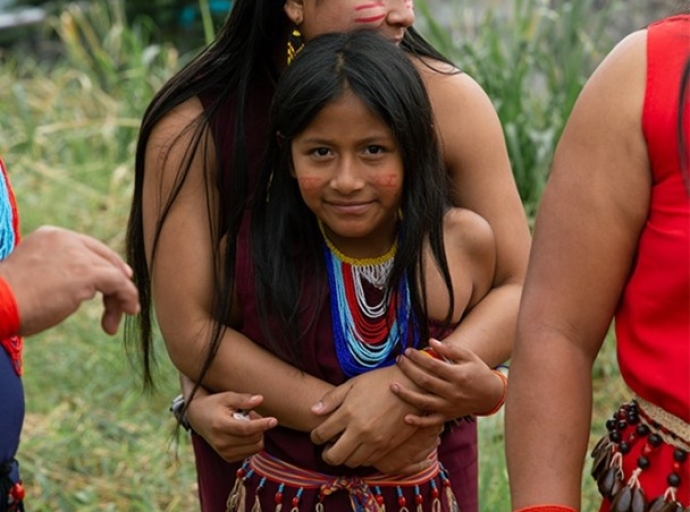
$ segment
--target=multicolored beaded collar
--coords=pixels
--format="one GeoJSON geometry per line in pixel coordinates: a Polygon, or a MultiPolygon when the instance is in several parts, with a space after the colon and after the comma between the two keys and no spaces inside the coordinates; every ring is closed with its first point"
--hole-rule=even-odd
{"type": "Polygon", "coordinates": [[[396,355],[400,353],[408,346],[408,328],[413,327],[413,347],[418,347],[419,335],[412,309],[408,279],[404,275],[395,291],[388,288],[388,281],[397,249],[397,240],[385,254],[377,258],[356,259],[348,257],[338,250],[327,237],[320,220],[319,224],[324,240],[324,254],[329,283],[331,315],[336,353],[341,368],[347,377],[352,377],[371,370],[393,364],[396,355]],[[381,298],[374,304],[369,304],[365,291],[367,284],[381,291],[381,298]]]}

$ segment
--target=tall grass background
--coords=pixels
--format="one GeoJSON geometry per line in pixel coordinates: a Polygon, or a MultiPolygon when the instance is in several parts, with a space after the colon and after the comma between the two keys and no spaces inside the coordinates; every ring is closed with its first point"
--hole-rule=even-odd
{"type": "MultiPolygon", "coordinates": [[[[187,58],[171,43],[160,43],[154,23],[126,21],[121,1],[72,5],[48,20],[44,32],[58,41],[62,52],[48,61],[25,52],[0,51],[0,152],[8,167],[18,199],[25,234],[47,222],[94,235],[122,251],[133,178],[133,156],[139,122],[150,97],[187,58]]],[[[59,327],[25,341],[25,383],[27,414],[19,456],[31,511],[198,511],[191,447],[184,436],[174,443],[172,420],[167,410],[170,398],[177,393],[176,375],[167,361],[161,363],[157,391],[144,395],[137,369],[127,360],[120,335],[109,337],[99,330],[100,305],[94,300],[59,327]]],[[[610,2],[578,1],[514,0],[475,10],[468,1],[446,2],[453,14],[440,25],[430,3],[417,0],[421,31],[483,86],[493,100],[504,127],[517,182],[527,211],[532,216],[538,203],[556,140],[583,82],[618,37],[610,31],[612,21],[630,10],[630,2],[610,2]]],[[[503,417],[480,418],[480,507],[483,512],[510,510],[503,450],[503,417]]],[[[605,417],[626,394],[616,368],[613,343],[609,338],[593,372],[596,392],[592,436],[600,435],[605,417]]],[[[594,484],[585,477],[583,510],[594,510],[597,499],[594,484]]],[[[214,31],[206,18],[206,37],[214,31]]]]}

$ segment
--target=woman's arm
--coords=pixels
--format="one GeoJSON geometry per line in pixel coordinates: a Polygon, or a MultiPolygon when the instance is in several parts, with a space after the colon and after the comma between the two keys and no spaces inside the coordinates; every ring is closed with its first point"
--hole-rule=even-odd
{"type": "Polygon", "coordinates": [[[506,424],[507,457],[513,509],[550,502],[580,509],[581,477],[591,421],[591,369],[608,329],[635,256],[638,238],[647,217],[651,183],[647,153],[641,125],[645,78],[645,34],[637,33],[623,41],[602,64],[589,80],[575,106],[556,151],[551,174],[537,217],[534,242],[518,325],[518,331],[507,401],[506,424]]]}
{"type": "Polygon", "coordinates": [[[252,410],[261,405],[263,399],[260,395],[240,394],[229,391],[210,394],[204,387],[198,387],[194,390],[194,384],[187,376],[180,375],[180,382],[187,407],[185,417],[192,429],[212,446],[224,460],[229,462],[240,461],[263,449],[263,432],[277,425],[277,418],[263,418],[252,410]],[[238,415],[241,411],[248,414],[238,415]],[[193,399],[190,398],[194,391],[193,399]]]}
{"type": "Polygon", "coordinates": [[[490,366],[496,366],[510,357],[521,292],[530,246],[530,235],[526,218],[512,173],[500,121],[488,96],[472,78],[463,73],[449,75],[436,72],[420,62],[418,68],[424,78],[432,102],[443,152],[444,161],[450,173],[455,205],[473,211],[485,219],[493,231],[496,247],[496,266],[491,291],[465,318],[448,340],[457,341],[460,346],[477,354],[490,366]]]}
{"type": "MultiPolygon", "coordinates": [[[[215,325],[211,312],[214,281],[212,248],[221,243],[211,235],[210,223],[217,223],[217,191],[212,177],[206,179],[201,153],[197,152],[192,161],[189,173],[171,207],[161,232],[152,266],[152,286],[157,318],[171,361],[182,373],[196,380],[208,349],[208,340],[215,325]]],[[[265,398],[258,410],[264,415],[277,417],[283,425],[310,432],[322,419],[311,413],[310,406],[333,387],[288,365],[229,327],[223,334],[218,353],[201,383],[209,390],[259,394],[265,398]]],[[[144,228],[148,262],[151,258],[155,227],[178,177],[178,169],[186,157],[186,149],[191,141],[191,130],[185,130],[197,117],[203,107],[196,98],[184,103],[159,122],[148,141],[144,185],[144,228]]],[[[208,158],[213,154],[211,145],[208,158]]]]}
{"type": "MultiPolygon", "coordinates": [[[[398,365],[405,374],[424,391],[418,392],[396,383],[392,390],[402,399],[426,413],[422,416],[407,416],[406,421],[418,426],[426,426],[469,415],[483,413],[495,408],[504,395],[504,379],[494,374],[489,366],[471,350],[464,348],[457,337],[449,336],[441,343],[430,339],[430,347],[453,365],[426,355],[422,352],[410,349],[398,361],[398,365]]],[[[486,298],[493,285],[496,257],[495,238],[489,224],[478,215],[465,209],[453,208],[445,215],[444,230],[445,253],[453,286],[454,306],[452,321],[457,323],[486,298]]],[[[444,319],[450,301],[440,273],[428,254],[425,268],[430,317],[438,321],[444,319]]]]}

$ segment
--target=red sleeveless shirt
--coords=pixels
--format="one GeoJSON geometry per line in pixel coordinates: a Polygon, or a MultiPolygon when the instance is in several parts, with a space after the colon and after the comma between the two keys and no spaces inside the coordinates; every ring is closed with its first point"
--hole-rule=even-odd
{"type": "MultiPolygon", "coordinates": [[[[683,68],[690,55],[690,15],[677,15],[649,25],[647,37],[647,79],[642,121],[652,176],[652,186],[648,218],[639,240],[635,265],[625,288],[615,318],[619,363],[623,378],[635,394],[690,423],[690,195],[683,182],[678,145],[678,118],[681,77],[683,68]]],[[[684,113],[685,134],[690,133],[690,107],[684,113]]],[[[690,148],[690,139],[684,143],[690,148]]]]}

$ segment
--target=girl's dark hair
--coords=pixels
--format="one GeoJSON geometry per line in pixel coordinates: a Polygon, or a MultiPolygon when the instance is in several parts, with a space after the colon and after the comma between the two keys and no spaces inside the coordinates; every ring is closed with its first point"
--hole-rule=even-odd
{"type": "MultiPolygon", "coordinates": [[[[206,168],[206,188],[218,187],[223,175],[231,171],[232,184],[217,215],[218,225],[211,223],[213,213],[209,211],[209,230],[215,242],[227,235],[227,248],[223,256],[216,248],[213,266],[216,276],[223,275],[222,285],[213,291],[213,315],[218,321],[209,340],[209,353],[196,378],[201,380],[216,353],[224,329],[223,320],[231,305],[235,266],[235,241],[247,197],[251,194],[248,184],[249,173],[258,171],[249,168],[245,127],[248,99],[252,93],[252,81],[262,77],[273,79],[279,75],[275,57],[284,53],[290,23],[282,8],[286,0],[235,0],[232,10],[214,42],[167,82],[155,96],[144,114],[136,150],[134,191],[126,237],[126,256],[134,271],[134,279],[140,294],[141,314],[126,321],[125,338],[128,347],[139,353],[142,361],[145,386],[153,385],[151,369],[154,362],[152,305],[150,263],[146,261],[142,211],[145,156],[149,139],[157,123],[177,106],[193,97],[212,91],[219,91],[199,118],[187,127],[192,142],[186,150],[186,158],[180,163],[175,187],[165,200],[153,236],[151,263],[156,255],[160,233],[169,211],[186,179],[193,156],[199,154],[205,162],[208,149],[204,142],[211,133],[210,126],[222,105],[235,104],[236,117],[226,120],[234,126],[234,139],[229,162],[221,157],[221,148],[215,147],[216,168],[206,168]]],[[[408,28],[401,46],[410,54],[450,63],[413,29],[408,28]]]]}
{"type": "MultiPolygon", "coordinates": [[[[422,259],[427,240],[452,298],[452,288],[443,243],[443,216],[449,204],[447,174],[442,167],[431,105],[422,79],[407,55],[380,35],[366,30],[347,34],[326,34],[311,41],[280,78],[272,105],[266,165],[261,176],[252,210],[251,243],[259,311],[266,336],[273,351],[299,367],[300,359],[299,342],[301,329],[316,318],[304,319],[305,312],[316,313],[323,296],[304,294],[304,281],[316,275],[319,283],[327,283],[323,258],[323,240],[314,215],[302,200],[297,182],[291,175],[292,164],[291,141],[304,130],[324,107],[350,93],[358,98],[391,129],[401,153],[404,169],[399,245],[388,285],[395,290],[404,275],[409,279],[413,309],[419,322],[420,339],[428,340],[427,304],[422,259]]],[[[445,321],[450,322],[453,306],[452,301],[445,321]]]]}

